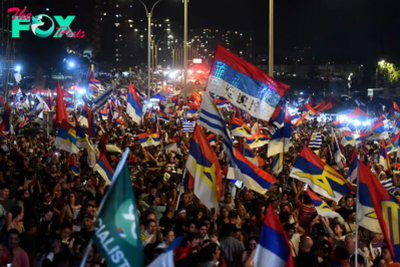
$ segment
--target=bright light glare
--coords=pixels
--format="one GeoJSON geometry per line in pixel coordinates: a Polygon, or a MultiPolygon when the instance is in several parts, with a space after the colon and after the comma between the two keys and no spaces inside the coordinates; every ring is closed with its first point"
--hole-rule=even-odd
{"type": "Polygon", "coordinates": [[[361,124],[363,124],[363,126],[369,126],[371,124],[370,121],[365,121],[361,124]]]}
{"type": "Polygon", "coordinates": [[[86,89],[81,89],[77,90],[77,91],[79,95],[83,95],[86,94],[86,89]]]}
{"type": "Polygon", "coordinates": [[[303,95],[303,92],[300,92],[300,95],[303,95]]]}
{"type": "Polygon", "coordinates": [[[174,71],[169,73],[169,76],[171,79],[175,79],[178,73],[178,71],[174,71]]]}
{"type": "Polygon", "coordinates": [[[75,65],[75,63],[74,62],[70,62],[68,63],[69,67],[74,67],[75,65]]]}
{"type": "Polygon", "coordinates": [[[342,115],[339,116],[339,121],[347,121],[348,120],[347,117],[348,116],[342,115]]]}
{"type": "Polygon", "coordinates": [[[190,70],[187,72],[191,75],[194,73],[192,72],[194,71],[190,70]]]}
{"type": "Polygon", "coordinates": [[[19,72],[21,70],[21,66],[17,65],[15,68],[15,70],[19,72]]]}
{"type": "Polygon", "coordinates": [[[361,122],[358,120],[354,120],[353,123],[356,127],[357,126],[361,125],[361,122]]]}

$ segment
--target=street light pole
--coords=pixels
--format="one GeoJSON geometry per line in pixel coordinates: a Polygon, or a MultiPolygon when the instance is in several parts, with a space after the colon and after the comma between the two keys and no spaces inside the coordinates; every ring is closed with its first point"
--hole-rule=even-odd
{"type": "Polygon", "coordinates": [[[154,8],[161,0],[158,0],[152,7],[150,12],[149,12],[147,7],[142,0],[138,0],[141,2],[145,9],[148,20],[148,98],[150,101],[151,95],[151,40],[151,21],[154,8]]]}
{"type": "Polygon", "coordinates": [[[273,77],[274,59],[274,0],[269,0],[269,76],[273,77]]]}
{"type": "Polygon", "coordinates": [[[188,52],[188,6],[189,0],[182,0],[182,1],[184,4],[184,45],[183,50],[184,56],[183,54],[184,79],[184,86],[183,90],[184,94],[183,94],[186,98],[187,90],[187,64],[188,58],[187,60],[188,52]]]}

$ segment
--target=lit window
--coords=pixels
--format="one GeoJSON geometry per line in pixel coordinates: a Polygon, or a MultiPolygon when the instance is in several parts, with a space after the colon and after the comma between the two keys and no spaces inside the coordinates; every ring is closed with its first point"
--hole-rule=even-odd
{"type": "Polygon", "coordinates": [[[130,9],[131,8],[134,6],[130,5],[130,9]]]}
{"type": "Polygon", "coordinates": [[[168,22],[171,20],[167,19],[164,21],[168,22]]]}
{"type": "Polygon", "coordinates": [[[244,34],[240,33],[240,37],[241,36],[244,34]]]}
{"type": "Polygon", "coordinates": [[[167,27],[170,27],[170,24],[167,24],[167,27]]]}
{"type": "Polygon", "coordinates": [[[159,27],[162,27],[162,24],[159,24],[159,27]]]}
{"type": "Polygon", "coordinates": [[[204,49],[205,52],[207,52],[207,49],[204,49]]]}
{"type": "Polygon", "coordinates": [[[106,13],[102,14],[105,16],[108,14],[106,13]]]}
{"type": "Polygon", "coordinates": [[[163,48],[159,48],[159,51],[163,50],[161,49],[163,48]]]}
{"type": "Polygon", "coordinates": [[[121,33],[119,36],[120,37],[122,37],[121,33]]]}
{"type": "Polygon", "coordinates": [[[235,30],[235,34],[238,34],[237,30],[236,32],[235,30]]]}
{"type": "Polygon", "coordinates": [[[205,44],[208,44],[208,41],[205,41],[205,44]]]}
{"type": "Polygon", "coordinates": [[[116,61],[119,61],[118,57],[117,59],[116,57],[116,61]]]}
{"type": "Polygon", "coordinates": [[[242,50],[241,52],[240,50],[239,54],[243,54],[242,50]]]}
{"type": "Polygon", "coordinates": [[[133,26],[131,23],[130,27],[132,28],[133,26]]]}
{"type": "Polygon", "coordinates": [[[100,21],[104,20],[102,19],[104,18],[100,18],[100,21]]]}
{"type": "Polygon", "coordinates": [[[116,52],[118,52],[118,49],[116,49],[116,52]]]}
{"type": "Polygon", "coordinates": [[[115,42],[118,42],[118,39],[115,39],[115,42]]]}
{"type": "Polygon", "coordinates": [[[134,29],[135,32],[139,31],[137,30],[139,29],[134,29]]]}
{"type": "Polygon", "coordinates": [[[143,38],[145,36],[141,35],[140,34],[140,38],[143,38]]]}
{"type": "Polygon", "coordinates": [[[119,6],[120,5],[116,5],[117,9],[119,6]]]}
{"type": "Polygon", "coordinates": [[[118,27],[120,26],[120,23],[115,23],[115,26],[118,27]]]}
{"type": "Polygon", "coordinates": [[[170,28],[165,29],[168,31],[170,31],[170,28]]]}
{"type": "Polygon", "coordinates": [[[130,19],[127,21],[132,23],[134,21],[130,19]]]}
{"type": "Polygon", "coordinates": [[[119,54],[116,54],[116,56],[117,58],[119,54]]]}
{"type": "Polygon", "coordinates": [[[151,26],[154,26],[154,23],[151,23],[151,26]]]}
{"type": "Polygon", "coordinates": [[[49,11],[49,8],[46,8],[46,11],[49,11]]]}

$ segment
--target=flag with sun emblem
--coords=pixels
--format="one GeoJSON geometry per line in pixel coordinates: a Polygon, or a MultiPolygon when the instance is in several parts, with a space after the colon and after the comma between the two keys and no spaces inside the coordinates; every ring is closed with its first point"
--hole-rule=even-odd
{"type": "Polygon", "coordinates": [[[208,209],[216,208],[217,210],[220,197],[220,191],[222,178],[221,177],[221,169],[218,160],[205,135],[201,126],[197,125],[195,128],[191,144],[188,158],[186,163],[186,167],[189,173],[194,179],[194,193],[204,204],[208,209]]]}
{"type": "Polygon", "coordinates": [[[96,222],[95,233],[93,236],[93,242],[111,267],[118,266],[136,266],[140,267],[144,266],[143,250],[140,229],[140,224],[129,172],[126,160],[130,149],[126,149],[117,167],[110,187],[99,208],[98,218],[96,222]]]}
{"type": "Polygon", "coordinates": [[[308,148],[304,146],[299,156],[298,156],[290,174],[291,177],[308,184],[313,191],[325,197],[338,201],[345,195],[353,189],[352,185],[329,165],[324,162],[308,148]]]}

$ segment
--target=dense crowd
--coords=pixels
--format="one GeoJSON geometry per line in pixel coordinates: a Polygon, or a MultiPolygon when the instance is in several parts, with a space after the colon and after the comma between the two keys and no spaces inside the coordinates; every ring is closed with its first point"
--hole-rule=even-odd
{"type": "MultiPolygon", "coordinates": [[[[137,135],[141,133],[154,131],[154,122],[147,120],[141,125],[129,123],[129,127],[125,129],[114,122],[98,121],[96,126],[97,136],[92,141],[95,145],[105,133],[107,143],[123,149],[130,148],[128,160],[133,188],[140,217],[141,234],[146,265],[159,257],[177,236],[184,236],[183,241],[175,251],[175,266],[210,266],[253,267],[253,259],[268,208],[273,208],[279,217],[290,243],[295,266],[302,267],[327,266],[354,266],[356,241],[359,249],[357,255],[358,265],[367,267],[400,266],[395,263],[382,234],[374,233],[359,227],[358,232],[359,240],[355,240],[355,192],[345,195],[339,203],[325,199],[329,206],[343,217],[344,222],[318,215],[309,195],[305,191],[305,184],[288,176],[291,168],[303,146],[307,144],[311,131],[322,131],[322,146],[316,153],[346,178],[348,168],[340,170],[329,155],[329,148],[331,144],[330,125],[312,121],[302,124],[299,130],[292,134],[293,146],[284,156],[284,168],[278,176],[271,169],[272,159],[267,157],[268,145],[253,150],[263,163],[260,168],[276,177],[277,182],[263,196],[245,188],[236,188],[230,180],[223,179],[219,210],[208,210],[192,191],[181,192],[181,183],[191,139],[191,133],[183,133],[181,123],[175,119],[157,124],[163,144],[174,137],[179,137],[181,144],[181,153],[174,152],[166,153],[162,145],[142,148],[137,135]]],[[[2,141],[0,160],[0,266],[79,266],[94,230],[98,208],[109,186],[101,176],[88,166],[83,151],[76,155],[57,150],[53,146],[55,132],[47,138],[41,134],[16,135],[2,141]],[[70,161],[76,161],[80,171],[76,174],[69,169],[70,161]]],[[[397,194],[398,174],[393,177],[374,161],[380,146],[373,142],[367,142],[366,147],[358,150],[359,156],[372,164],[372,170],[380,180],[392,179],[392,193],[397,194]]],[[[84,266],[108,266],[94,245],[84,266]]],[[[223,154],[222,143],[218,138],[214,148],[218,156],[222,171],[228,165],[223,154]]],[[[117,151],[106,154],[114,170],[121,156],[117,151]]],[[[349,164],[351,156],[352,147],[346,145],[344,153],[349,164]]]]}

